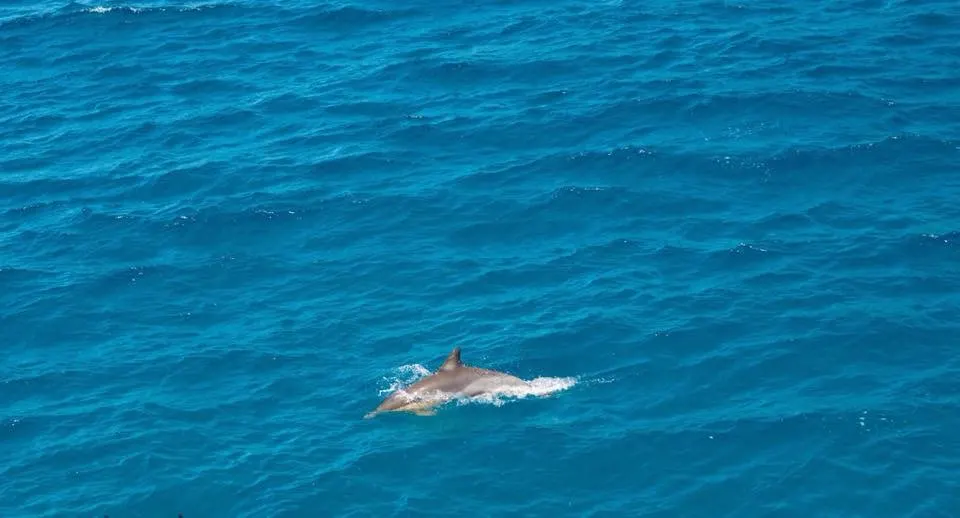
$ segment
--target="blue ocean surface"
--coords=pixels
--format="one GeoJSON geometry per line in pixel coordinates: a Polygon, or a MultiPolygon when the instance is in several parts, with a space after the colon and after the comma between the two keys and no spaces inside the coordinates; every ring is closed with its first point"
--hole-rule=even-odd
{"type": "Polygon", "coordinates": [[[731,517],[960,517],[960,4],[954,0],[773,1],[769,0],[348,1],[6,0],[0,8],[0,509],[2,517],[416,517],[422,516],[731,517]],[[449,402],[430,417],[396,412],[363,419],[387,395],[436,369],[456,345],[467,364],[509,372],[530,382],[528,389],[449,402]]]}

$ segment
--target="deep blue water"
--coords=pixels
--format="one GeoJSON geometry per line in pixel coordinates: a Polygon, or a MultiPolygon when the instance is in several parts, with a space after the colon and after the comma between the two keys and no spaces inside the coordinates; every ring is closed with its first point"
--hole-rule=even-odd
{"type": "Polygon", "coordinates": [[[224,2],[6,0],[0,13],[0,515],[6,517],[268,517],[360,516],[960,517],[960,4],[954,1],[489,1],[325,3],[301,0],[224,2]],[[444,405],[433,418],[393,413],[363,420],[385,393],[435,368],[456,344],[467,363],[509,371],[554,392],[444,405]]]}

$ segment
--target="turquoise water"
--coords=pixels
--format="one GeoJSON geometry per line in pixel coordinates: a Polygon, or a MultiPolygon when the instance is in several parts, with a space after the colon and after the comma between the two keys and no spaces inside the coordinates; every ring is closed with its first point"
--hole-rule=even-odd
{"type": "Polygon", "coordinates": [[[202,517],[413,516],[960,517],[960,5],[956,1],[754,2],[719,1],[312,2],[16,1],[0,6],[0,197],[0,513],[5,517],[202,517]],[[528,392],[447,404],[432,417],[392,414],[362,419],[387,393],[433,370],[456,344],[469,364],[508,371],[533,382],[528,392]]]}

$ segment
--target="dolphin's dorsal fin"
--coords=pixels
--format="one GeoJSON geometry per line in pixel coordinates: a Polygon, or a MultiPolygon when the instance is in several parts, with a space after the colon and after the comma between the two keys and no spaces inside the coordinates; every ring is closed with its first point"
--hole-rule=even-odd
{"type": "Polygon", "coordinates": [[[443,363],[439,369],[441,371],[451,371],[455,369],[461,365],[460,354],[460,347],[455,347],[450,353],[443,363]]]}

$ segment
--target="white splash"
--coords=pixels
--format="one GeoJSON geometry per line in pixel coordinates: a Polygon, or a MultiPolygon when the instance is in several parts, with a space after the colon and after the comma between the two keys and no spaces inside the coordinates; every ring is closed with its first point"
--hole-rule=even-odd
{"type": "Polygon", "coordinates": [[[390,384],[387,388],[378,390],[381,397],[401,389],[430,374],[431,372],[420,364],[403,365],[398,368],[396,376],[383,378],[390,384]]]}
{"type": "MultiPolygon", "coordinates": [[[[574,377],[538,377],[531,380],[524,380],[527,386],[503,386],[492,392],[470,398],[457,398],[457,405],[474,404],[491,404],[495,406],[503,406],[507,401],[515,399],[524,399],[530,397],[544,397],[570,388],[577,384],[578,379],[574,377]]],[[[389,383],[388,388],[380,389],[378,394],[382,397],[397,391],[403,394],[403,389],[420,379],[431,374],[430,370],[419,364],[409,364],[397,368],[395,376],[383,378],[389,383]]]]}
{"type": "Polygon", "coordinates": [[[528,397],[545,397],[555,393],[569,389],[577,383],[577,379],[573,377],[538,377],[531,380],[526,380],[527,386],[504,386],[493,392],[470,398],[463,398],[458,400],[458,405],[470,404],[470,403],[491,404],[498,407],[503,406],[509,399],[524,399],[528,397]]]}

